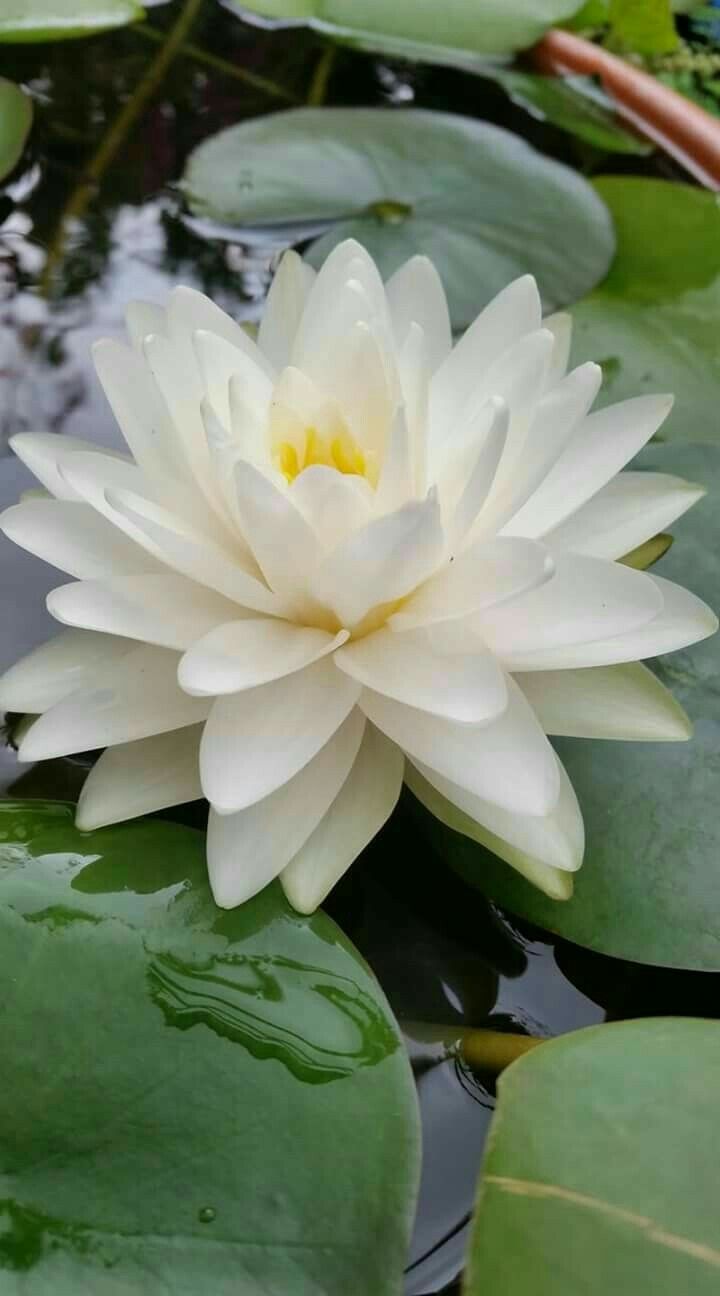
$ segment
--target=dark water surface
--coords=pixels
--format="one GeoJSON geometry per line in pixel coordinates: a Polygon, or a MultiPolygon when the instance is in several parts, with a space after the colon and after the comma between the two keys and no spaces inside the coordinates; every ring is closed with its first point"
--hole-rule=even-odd
{"type": "MultiPolygon", "coordinates": [[[[159,302],[177,281],[201,288],[239,318],[255,318],[267,286],[275,248],[223,237],[188,220],[174,185],[192,146],[232,121],[305,102],[325,47],[319,39],[299,29],[278,34],[246,26],[207,0],[187,47],[175,60],[99,183],[80,189],[87,165],[159,51],[157,39],[141,28],[68,44],[0,47],[0,74],[25,83],[37,99],[36,122],[29,153],[0,193],[0,507],[31,484],[29,474],[7,454],[7,437],[20,430],[67,432],[105,445],[119,444],[119,434],[92,372],[88,348],[99,336],[120,335],[125,304],[136,296],[159,302]]],[[[720,977],[651,969],[601,957],[512,922],[434,860],[407,806],[397,816],[333,895],[328,907],[376,970],[401,1022],[486,1025],[550,1036],[608,1019],[668,1013],[720,1017],[720,977]]],[[[407,1280],[407,1296],[449,1291],[460,1270],[482,1150],[494,1103],[492,1078],[469,1074],[458,1062],[438,1061],[438,1049],[410,1040],[425,1127],[424,1176],[407,1280]]],[[[544,150],[591,173],[607,169],[674,175],[669,163],[604,156],[513,108],[496,86],[452,71],[413,68],[339,50],[330,74],[327,101],[338,104],[409,104],[467,113],[509,126],[544,150]]],[[[4,608],[0,628],[0,670],[54,631],[43,596],[64,578],[0,537],[0,581],[4,608]]],[[[20,769],[10,748],[0,752],[1,789],[22,796],[75,797],[85,775],[82,762],[60,761],[20,769]]],[[[150,9],[148,24],[156,34],[168,28],[177,11],[174,6],[150,9]]]]}

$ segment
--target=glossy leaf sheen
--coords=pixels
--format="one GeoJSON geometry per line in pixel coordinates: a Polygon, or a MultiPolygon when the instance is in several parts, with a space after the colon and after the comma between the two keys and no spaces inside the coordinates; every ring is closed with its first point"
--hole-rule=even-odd
{"type": "Polygon", "coordinates": [[[0,181],[13,170],[21,155],[32,123],[32,101],[28,95],[11,81],[0,77],[0,181]]]}
{"type": "Polygon", "coordinates": [[[18,43],[61,40],[89,35],[121,26],[141,18],[144,12],[140,4],[133,0],[3,0],[0,9],[0,42],[18,43]]]}
{"type": "Polygon", "coordinates": [[[717,344],[720,309],[720,210],[716,195],[684,184],[636,178],[603,177],[594,185],[613,215],[619,248],[608,276],[590,296],[572,308],[574,324],[573,365],[592,359],[603,366],[604,381],[598,405],[608,404],[633,396],[660,391],[674,392],[676,403],[660,434],[663,440],[720,442],[720,349],[717,344]]]}
{"type": "MultiPolygon", "coordinates": [[[[651,964],[712,970],[720,970],[720,817],[718,813],[718,752],[720,748],[720,689],[718,685],[719,635],[650,663],[694,721],[694,734],[688,742],[658,744],[564,739],[554,743],[575,787],[586,824],[586,860],[576,877],[574,898],[562,903],[547,899],[499,860],[472,842],[427,822],[442,857],[499,904],[540,926],[603,953],[651,964]]],[[[651,446],[633,465],[675,474],[706,484],[709,494],[673,527],[675,542],[652,572],[683,584],[715,608],[720,607],[720,449],[709,446],[651,446]]]]}
{"type": "Polygon", "coordinates": [[[583,1296],[652,1292],[656,1296],[710,1296],[718,1291],[720,1276],[717,1221],[720,1207],[716,1144],[708,1134],[720,1122],[720,1092],[711,1079],[720,1072],[720,1030],[715,1022],[693,1019],[659,1018],[603,1025],[565,1035],[527,1054],[503,1074],[477,1201],[464,1296],[501,1292],[503,1296],[554,1296],[582,1292],[583,1296]]]}
{"type": "Polygon", "coordinates": [[[231,226],[278,227],[289,242],[331,227],[310,247],[309,260],[318,266],[338,242],[353,236],[365,245],[387,278],[403,261],[418,253],[430,256],[442,275],[456,327],[471,321],[482,307],[514,278],[528,272],[536,275],[547,311],[585,294],[606,272],[614,251],[614,236],[606,208],[586,180],[566,167],[542,156],[517,137],[495,126],[458,116],[419,110],[322,108],[292,110],[248,121],[223,131],[198,147],[190,157],[183,182],[193,212],[231,226]]]}
{"type": "Polygon", "coordinates": [[[248,10],[268,18],[300,20],[330,35],[361,32],[372,48],[402,53],[405,45],[410,47],[413,57],[423,57],[423,46],[430,50],[424,56],[431,59],[433,48],[453,46],[484,53],[506,53],[532,45],[547,28],[572,16],[581,6],[582,0],[448,0],[440,7],[435,0],[328,0],[233,0],[239,11],[248,10]]]}
{"type": "Polygon", "coordinates": [[[205,878],[204,835],[176,825],[148,820],[82,835],[72,824],[72,808],[58,802],[4,802],[0,804],[0,947],[3,1059],[0,1109],[0,1290],[33,1296],[171,1291],[178,1296],[261,1296],[268,1291],[303,1296],[400,1292],[417,1175],[418,1139],[414,1087],[398,1031],[378,984],[348,941],[323,913],[303,919],[289,909],[276,885],[232,913],[214,907],[205,878]]]}

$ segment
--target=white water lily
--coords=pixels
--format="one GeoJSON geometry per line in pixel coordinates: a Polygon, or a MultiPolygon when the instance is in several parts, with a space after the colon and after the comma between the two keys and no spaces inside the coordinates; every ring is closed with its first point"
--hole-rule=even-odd
{"type": "Polygon", "coordinates": [[[703,639],[718,626],[712,611],[680,587],[616,561],[680,516],[703,490],[667,475],[620,471],[659,427],[671,407],[668,396],[645,396],[590,414],[602,374],[592,363],[566,373],[571,324],[564,314],[542,321],[537,287],[529,276],[514,282],[488,306],[453,349],[445,295],[430,261],[415,256],[384,285],[373,262],[357,243],[337,247],[317,275],[293,253],[285,255],[271,289],[257,341],[207,299],[186,287],[172,292],[166,309],[138,302],[127,311],[132,349],[108,340],[95,349],[97,371],[132,454],[124,457],[63,436],[22,434],[13,447],[47,490],[47,498],[27,498],[2,515],[5,534],[74,578],[48,595],[48,609],[67,629],[9,670],[0,682],[0,706],[38,715],[19,745],[25,762],[105,747],[82,790],[77,823],[85,830],[204,796],[210,801],[207,864],[216,901],[234,907],[279,875],[291,904],[312,911],[391,814],[404,779],[440,818],[449,816],[551,895],[567,898],[584,849],[582,820],[572,787],[546,735],[655,740],[687,738],[689,723],[669,693],[638,660],[703,639]]]}

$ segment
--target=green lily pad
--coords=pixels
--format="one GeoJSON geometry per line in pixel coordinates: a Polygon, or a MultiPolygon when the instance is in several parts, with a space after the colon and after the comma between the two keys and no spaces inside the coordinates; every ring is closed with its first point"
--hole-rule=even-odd
{"type": "MultiPolygon", "coordinates": [[[[642,743],[564,739],[554,742],[578,794],[586,825],[586,855],[570,901],[551,901],[487,850],[428,819],[428,827],[443,859],[502,906],[544,928],[599,952],[649,964],[709,970],[720,970],[720,815],[718,811],[718,753],[720,749],[720,637],[716,636],[693,647],[649,663],[690,715],[696,730],[688,743],[642,743]]],[[[685,585],[715,608],[720,607],[720,448],[710,446],[653,445],[637,459],[637,466],[682,476],[707,486],[709,494],[673,527],[675,542],[656,568],[657,574],[685,585]]]]}
{"type": "Polygon", "coordinates": [[[0,802],[0,943],[3,1080],[0,1096],[0,1291],[34,1296],[172,1291],[177,1296],[257,1296],[268,1291],[304,1296],[400,1292],[417,1177],[418,1135],[414,1085],[396,1025],[377,982],[350,943],[323,913],[300,919],[273,886],[236,912],[215,908],[205,879],[204,835],[172,824],[149,820],[84,834],[73,828],[72,808],[58,802],[0,802]]]}
{"type": "Polygon", "coordinates": [[[447,0],[441,7],[433,0],[327,0],[236,0],[235,6],[241,14],[248,11],[270,18],[285,20],[300,20],[324,33],[346,35],[361,33],[374,48],[386,51],[402,52],[402,47],[453,47],[482,53],[505,54],[533,45],[548,28],[571,17],[582,6],[582,0],[447,0]]]}
{"type": "Polygon", "coordinates": [[[720,1209],[715,1133],[720,1123],[720,1096],[715,1079],[720,1069],[720,1025],[697,1019],[659,1018],[592,1027],[544,1044],[514,1063],[499,1079],[499,1093],[476,1206],[464,1296],[501,1292],[503,1296],[607,1296],[608,1291],[624,1296],[652,1292],[654,1296],[715,1296],[720,1276],[717,1221],[720,1209]]]}
{"type": "Polygon", "coordinates": [[[605,380],[601,395],[602,404],[649,392],[674,391],[677,403],[661,434],[663,439],[720,442],[720,208],[716,195],[682,184],[636,178],[602,177],[595,187],[611,211],[617,232],[617,254],[607,278],[590,296],[573,307],[574,329],[573,364],[593,359],[603,364],[605,380]]]}
{"type": "Polygon", "coordinates": [[[611,221],[603,201],[580,175],[536,152],[517,136],[488,124],[453,115],[418,110],[296,109],[248,121],[223,131],[199,146],[191,156],[182,183],[193,213],[233,226],[278,227],[290,241],[328,226],[332,227],[310,247],[309,260],[318,265],[339,241],[354,236],[367,247],[386,276],[416,252],[430,256],[443,276],[455,325],[468,324],[487,301],[518,274],[535,273],[548,311],[576,299],[605,275],[615,247],[611,221]]]}
{"type": "Polygon", "coordinates": [[[477,69],[481,75],[497,81],[516,104],[527,109],[532,115],[582,139],[597,149],[624,154],[647,155],[653,151],[653,145],[623,127],[615,114],[612,101],[590,76],[553,77],[487,66],[477,69]]]}
{"type": "Polygon", "coordinates": [[[22,154],[32,123],[32,101],[28,95],[11,81],[0,77],[0,181],[12,171],[22,154]]]}
{"type": "Polygon", "coordinates": [[[18,43],[62,40],[90,35],[127,24],[144,17],[144,9],[134,0],[4,0],[0,9],[0,42],[18,43]]]}

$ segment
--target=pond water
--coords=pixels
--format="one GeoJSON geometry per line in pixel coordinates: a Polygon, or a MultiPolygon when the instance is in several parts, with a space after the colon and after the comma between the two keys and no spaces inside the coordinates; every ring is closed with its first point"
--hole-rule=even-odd
{"type": "MultiPolygon", "coordinates": [[[[608,169],[673,177],[674,167],[662,158],[608,157],[515,109],[492,83],[449,70],[414,68],[340,50],[329,67],[321,40],[296,29],[279,35],[244,26],[214,3],[205,5],[187,46],[171,65],[139,120],[125,135],[99,183],[83,186],[86,167],[158,52],[157,36],[174,15],[162,7],[150,9],[148,26],[69,44],[0,47],[0,73],[30,86],[38,106],[30,153],[0,195],[0,506],[12,503],[31,479],[7,452],[8,437],[19,430],[51,430],[114,446],[120,438],[92,370],[88,351],[96,337],[121,334],[124,304],[134,297],[160,301],[179,280],[206,291],[238,318],[256,318],[277,249],[269,244],[247,243],[191,221],[174,186],[191,147],[226,124],[318,97],[319,72],[328,74],[326,102],[348,105],[398,103],[467,113],[513,128],[543,151],[591,173],[608,169]]],[[[338,889],[327,906],[376,970],[401,1022],[486,1025],[547,1036],[610,1019],[658,1014],[720,1016],[720,977],[652,969],[605,958],[517,924],[434,861],[409,804],[405,805],[338,889]]],[[[467,1072],[459,1062],[438,1061],[438,1048],[416,1042],[408,1026],[425,1128],[424,1175],[406,1288],[409,1296],[456,1290],[480,1160],[494,1101],[493,1080],[467,1072]]],[[[54,626],[44,609],[44,594],[59,583],[57,573],[1,540],[0,579],[6,608],[0,632],[0,669],[49,635],[54,626]]],[[[0,752],[1,789],[18,795],[75,797],[86,769],[81,761],[61,761],[19,770],[11,749],[0,752]]]]}

